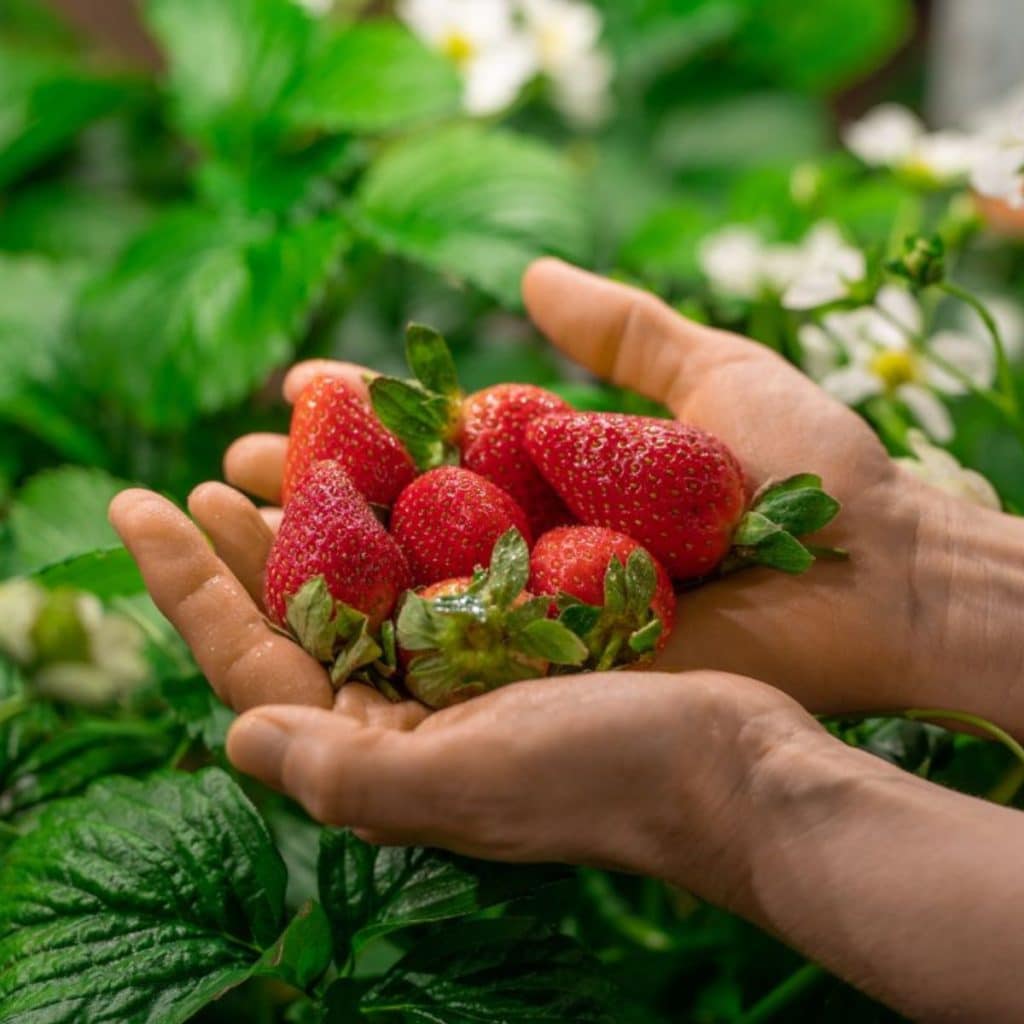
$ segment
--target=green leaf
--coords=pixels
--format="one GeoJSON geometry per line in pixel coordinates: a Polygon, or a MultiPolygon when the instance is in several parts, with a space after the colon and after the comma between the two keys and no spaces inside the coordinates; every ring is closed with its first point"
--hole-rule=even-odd
{"type": "Polygon", "coordinates": [[[519,286],[522,273],[531,259],[550,251],[585,263],[589,252],[587,220],[580,181],[563,157],[535,140],[474,125],[460,125],[401,142],[383,153],[371,168],[358,193],[356,215],[363,230],[380,245],[441,272],[468,281],[512,307],[520,306],[519,286]]]}
{"type": "Polygon", "coordinates": [[[834,519],[841,509],[839,502],[819,488],[805,487],[781,492],[769,491],[755,506],[756,512],[797,537],[820,530],[834,519]]]}
{"type": "Polygon", "coordinates": [[[125,83],[89,75],[62,58],[0,44],[0,187],[6,186],[65,148],[87,124],[123,105],[133,90],[125,83]]]}
{"type": "Polygon", "coordinates": [[[145,1024],[180,1024],[229,988],[245,980],[282,931],[285,869],[262,820],[234,782],[220,770],[208,769],[194,775],[162,774],[143,782],[119,777],[97,784],[83,797],[55,804],[44,813],[37,828],[12,846],[0,871],[0,1003],[9,1019],[67,1024],[84,1020],[136,1021],[145,1024]]]}
{"type": "Polygon", "coordinates": [[[733,535],[733,545],[743,547],[753,547],[780,531],[780,527],[754,509],[745,514],[733,535]]]}
{"type": "Polygon", "coordinates": [[[568,877],[566,870],[555,866],[510,867],[461,857],[444,851],[410,847],[382,847],[367,845],[349,831],[325,829],[322,834],[318,872],[320,897],[332,925],[336,957],[341,964],[374,939],[400,929],[466,915],[525,896],[568,877]]]}
{"type": "Polygon", "coordinates": [[[312,21],[299,4],[272,0],[146,0],[143,10],[150,29],[161,44],[169,64],[168,81],[176,117],[183,129],[215,152],[245,161],[268,140],[276,138],[284,128],[282,98],[299,78],[307,61],[312,31],[312,21]]]}
{"type": "Polygon", "coordinates": [[[447,342],[441,334],[432,328],[416,323],[409,325],[406,330],[406,358],[411,371],[418,382],[427,390],[449,398],[461,395],[456,366],[447,342]]]}
{"type": "Polygon", "coordinates": [[[499,537],[493,548],[483,594],[498,608],[510,608],[525,588],[529,579],[530,569],[530,556],[526,541],[516,528],[511,528],[499,537]]]}
{"type": "MultiPolygon", "coordinates": [[[[369,1020],[399,1019],[410,1024],[474,1024],[481,1021],[499,1021],[503,1024],[610,1024],[620,1021],[619,998],[603,967],[569,937],[547,934],[530,921],[506,919],[463,922],[418,945],[359,999],[359,1010],[369,1020]]],[[[327,1013],[326,1021],[352,1020],[327,1013]]],[[[329,990],[327,1002],[331,1008],[333,997],[329,990]]]]}
{"type": "Polygon", "coordinates": [[[215,214],[198,208],[185,208],[165,215],[128,247],[114,267],[85,291],[80,311],[79,328],[87,374],[94,385],[148,428],[177,428],[240,400],[274,368],[290,359],[329,277],[335,270],[348,231],[339,220],[314,220],[275,229],[269,221],[215,214]]]}
{"type": "Polygon", "coordinates": [[[627,583],[625,569],[621,561],[617,556],[613,556],[609,562],[605,574],[603,585],[604,606],[606,611],[611,614],[618,614],[626,611],[627,601],[627,583]]]}
{"type": "Polygon", "coordinates": [[[189,676],[169,676],[160,682],[160,695],[169,706],[175,720],[179,722],[192,740],[201,742],[207,751],[218,752],[224,749],[227,732],[236,717],[233,711],[219,701],[208,682],[203,676],[197,674],[189,676]]]}
{"type": "Polygon", "coordinates": [[[315,900],[308,900],[298,911],[281,936],[263,956],[256,967],[254,974],[267,974],[281,979],[298,989],[306,989],[322,975],[330,963],[332,957],[330,924],[322,907],[315,900]]]}
{"type": "Polygon", "coordinates": [[[145,586],[135,561],[125,548],[118,546],[86,552],[36,569],[32,574],[35,579],[48,588],[70,587],[90,592],[105,600],[139,594],[144,591],[145,586]]]}
{"type": "Polygon", "coordinates": [[[629,637],[628,646],[633,652],[643,655],[648,654],[654,651],[663,631],[663,623],[659,618],[655,617],[642,628],[636,631],[629,637]]]}
{"type": "Polygon", "coordinates": [[[746,559],[752,563],[770,567],[794,575],[800,574],[809,569],[815,560],[814,557],[800,541],[785,531],[778,530],[745,552],[746,559]]]}
{"type": "Polygon", "coordinates": [[[637,548],[629,554],[625,568],[626,600],[626,610],[636,616],[644,616],[649,610],[657,588],[657,575],[652,558],[645,549],[637,548]]]}
{"type": "Polygon", "coordinates": [[[324,575],[319,575],[307,581],[297,593],[286,598],[286,620],[301,646],[317,660],[327,662],[333,660],[337,631],[334,621],[335,601],[330,593],[324,575]]]}
{"type": "MultiPolygon", "coordinates": [[[[88,579],[92,568],[83,574],[81,565],[74,567],[66,564],[60,569],[55,565],[96,551],[107,557],[122,545],[107,519],[107,508],[112,498],[128,485],[101,470],[69,466],[39,473],[27,482],[17,495],[10,512],[15,570],[22,573],[51,568],[50,582],[66,582],[80,575],[88,579]]],[[[127,564],[122,559],[114,568],[119,575],[127,564]]]]}
{"type": "Polygon", "coordinates": [[[442,396],[431,393],[419,385],[389,377],[380,376],[370,383],[371,402],[375,413],[385,427],[401,440],[420,470],[424,470],[445,464],[447,447],[444,440],[448,425],[448,401],[442,396]]]}
{"type": "Polygon", "coordinates": [[[450,61],[425,46],[402,27],[392,22],[381,21],[357,24],[339,33],[325,33],[284,102],[288,119],[297,127],[335,132],[345,131],[359,133],[390,131],[455,112],[460,104],[461,84],[456,69],[450,61]]]}
{"type": "Polygon", "coordinates": [[[598,607],[584,604],[580,602],[576,602],[565,607],[559,617],[559,621],[579,637],[586,638],[597,624],[601,617],[602,609],[598,607]]]}
{"type": "Polygon", "coordinates": [[[117,773],[146,773],[164,765],[177,744],[178,736],[161,722],[121,722],[87,718],[60,719],[48,705],[30,705],[24,713],[0,725],[0,818],[11,819],[57,798],[74,795],[102,776],[117,773]]]}
{"type": "Polygon", "coordinates": [[[531,657],[541,658],[554,664],[569,666],[579,666],[587,659],[588,648],[581,638],[560,621],[543,618],[532,622],[513,636],[512,641],[515,647],[523,653],[531,657]]]}

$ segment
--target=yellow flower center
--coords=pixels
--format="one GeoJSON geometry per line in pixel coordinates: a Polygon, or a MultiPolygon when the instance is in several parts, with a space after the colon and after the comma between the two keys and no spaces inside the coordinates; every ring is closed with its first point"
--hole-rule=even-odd
{"type": "Polygon", "coordinates": [[[553,24],[544,26],[537,32],[537,44],[540,51],[542,63],[547,67],[553,67],[558,65],[565,45],[565,33],[560,25],[553,24]]]}
{"type": "Polygon", "coordinates": [[[883,349],[873,356],[870,365],[871,372],[881,379],[887,391],[894,391],[902,385],[910,383],[917,378],[917,369],[913,355],[908,351],[892,349],[883,349]]]}
{"type": "Polygon", "coordinates": [[[463,66],[475,55],[476,49],[473,41],[463,33],[457,30],[453,30],[443,40],[441,49],[444,54],[457,65],[463,66]]]}

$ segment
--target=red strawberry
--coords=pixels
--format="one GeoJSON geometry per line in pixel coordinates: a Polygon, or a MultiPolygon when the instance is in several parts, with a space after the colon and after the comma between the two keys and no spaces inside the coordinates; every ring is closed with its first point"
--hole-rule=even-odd
{"type": "Polygon", "coordinates": [[[729,569],[744,564],[765,564],[793,574],[805,571],[814,562],[814,553],[795,538],[825,526],[839,512],[839,504],[821,489],[821,478],[803,473],[761,489],[748,512],[742,468],[723,442],[696,427],[669,420],[608,413],[553,414],[533,420],[526,428],[525,443],[532,460],[582,522],[618,530],[636,539],[678,579],[692,579],[711,573],[730,555],[729,569]]]}
{"type": "Polygon", "coordinates": [[[415,585],[420,586],[451,578],[471,575],[476,568],[488,565],[496,539],[513,527],[530,542],[531,537],[525,515],[513,499],[502,490],[479,475],[461,468],[445,466],[430,471],[415,480],[403,491],[394,507],[391,520],[391,533],[407,557],[415,585]]]}
{"type": "Polygon", "coordinates": [[[636,661],[665,646],[675,624],[676,600],[667,572],[638,542],[623,534],[602,527],[572,526],[554,529],[538,539],[531,556],[530,588],[537,594],[558,595],[563,622],[579,634],[587,645],[595,668],[604,669],[636,661]]]}
{"type": "Polygon", "coordinates": [[[469,395],[462,404],[462,435],[460,439],[463,465],[499,486],[513,497],[526,513],[535,535],[572,521],[571,514],[557,494],[532,463],[524,447],[523,438],[526,425],[537,416],[555,412],[570,412],[572,408],[557,395],[536,386],[524,384],[500,384],[469,395]]]}
{"type": "Polygon", "coordinates": [[[291,627],[304,647],[321,661],[334,663],[334,681],[342,681],[352,670],[377,658],[381,652],[370,636],[393,611],[399,597],[411,584],[406,558],[337,462],[326,460],[315,463],[303,477],[284,512],[282,523],[267,561],[265,580],[265,603],[269,615],[278,625],[291,627]]]}
{"type": "Polygon", "coordinates": [[[416,476],[413,461],[401,442],[383,426],[368,406],[341,380],[326,376],[314,378],[301,392],[294,406],[282,486],[282,501],[287,504],[304,474],[314,462],[324,459],[334,459],[344,467],[358,491],[371,503],[390,506],[401,491],[416,476]]]}
{"type": "Polygon", "coordinates": [[[412,694],[432,708],[444,707],[511,682],[544,675],[552,663],[579,667],[588,654],[585,645],[568,627],[547,617],[549,599],[532,597],[525,589],[529,571],[529,553],[523,536],[513,528],[497,539],[487,571],[435,583],[420,592],[407,595],[397,619],[396,632],[400,663],[405,667],[405,685],[412,694]]]}

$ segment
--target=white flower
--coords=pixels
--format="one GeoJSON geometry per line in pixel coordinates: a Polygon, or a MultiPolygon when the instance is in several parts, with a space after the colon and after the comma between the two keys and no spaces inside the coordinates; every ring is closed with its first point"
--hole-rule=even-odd
{"type": "Polygon", "coordinates": [[[743,298],[753,299],[759,295],[765,282],[765,247],[759,235],[750,228],[735,225],[726,227],[702,239],[698,249],[698,260],[713,289],[721,293],[743,298]]]}
{"type": "Polygon", "coordinates": [[[971,174],[971,184],[981,194],[1002,200],[1014,207],[1024,206],[1024,85],[1009,94],[1003,101],[977,113],[974,120],[980,141],[980,150],[971,174]]]}
{"type": "MultiPolygon", "coordinates": [[[[984,305],[996,323],[1005,351],[1010,359],[1019,359],[1024,353],[1024,313],[1019,302],[1004,295],[979,293],[977,297],[984,305]]],[[[956,313],[957,329],[977,339],[986,346],[991,344],[991,335],[976,313],[965,304],[958,304],[956,313]]]]}
{"type": "Polygon", "coordinates": [[[0,652],[22,665],[32,662],[35,656],[35,647],[32,637],[32,631],[46,597],[46,591],[33,581],[13,579],[0,584],[0,652]]]}
{"type": "Polygon", "coordinates": [[[429,45],[444,54],[458,66],[464,81],[464,106],[471,114],[484,115],[501,110],[513,102],[526,82],[532,78],[538,69],[537,56],[529,38],[515,23],[507,0],[400,0],[398,14],[413,31],[429,45]]]}
{"type": "Polygon", "coordinates": [[[583,122],[596,122],[606,113],[613,67],[610,58],[598,48],[603,25],[600,16],[594,8],[580,0],[521,0],[521,9],[526,29],[534,45],[540,69],[551,78],[556,102],[567,116],[583,122]]]}
{"type": "Polygon", "coordinates": [[[334,0],[294,0],[294,2],[314,16],[321,16],[330,12],[334,5],[334,0]]]}
{"type": "Polygon", "coordinates": [[[912,339],[920,337],[924,320],[919,306],[910,293],[889,285],[879,291],[875,305],[826,315],[821,326],[806,325],[799,331],[806,371],[834,397],[852,406],[876,396],[889,396],[902,402],[916,422],[937,441],[948,441],[953,435],[953,422],[939,395],[959,395],[968,391],[967,382],[982,388],[991,385],[995,366],[991,347],[968,335],[948,330],[934,334],[924,345],[915,345],[912,339]]]}
{"type": "Polygon", "coordinates": [[[848,125],[842,132],[842,140],[849,150],[870,166],[888,167],[905,173],[927,178],[939,183],[953,182],[964,178],[971,170],[977,160],[980,148],[977,138],[970,134],[952,131],[928,132],[916,114],[899,104],[887,103],[874,108],[860,119],[848,125]]]}
{"type": "Polygon", "coordinates": [[[908,444],[914,456],[897,460],[905,469],[917,477],[947,493],[963,499],[983,508],[1002,510],[1001,502],[995,489],[987,479],[978,472],[965,468],[948,452],[930,443],[920,430],[910,430],[907,436],[908,444]]]}
{"type": "Polygon", "coordinates": [[[798,263],[782,296],[782,305],[793,310],[809,309],[843,298],[848,294],[850,285],[862,280],[866,272],[865,258],[861,251],[847,244],[834,224],[822,221],[809,232],[800,246],[798,263]]]}

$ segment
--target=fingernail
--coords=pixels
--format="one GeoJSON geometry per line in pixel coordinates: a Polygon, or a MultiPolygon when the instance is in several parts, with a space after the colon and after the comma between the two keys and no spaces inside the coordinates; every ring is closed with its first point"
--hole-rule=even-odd
{"type": "Polygon", "coordinates": [[[282,778],[285,755],[291,739],[290,731],[268,716],[257,712],[249,712],[242,716],[232,727],[228,736],[227,752],[230,760],[240,770],[257,778],[270,785],[279,785],[282,778]]]}

